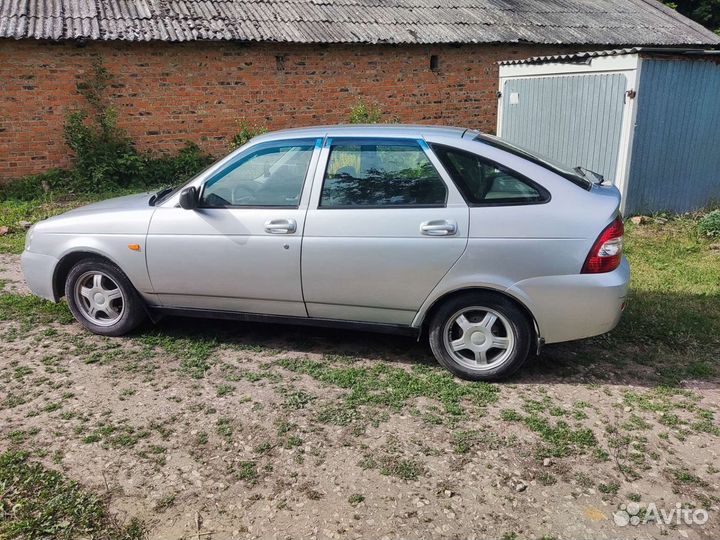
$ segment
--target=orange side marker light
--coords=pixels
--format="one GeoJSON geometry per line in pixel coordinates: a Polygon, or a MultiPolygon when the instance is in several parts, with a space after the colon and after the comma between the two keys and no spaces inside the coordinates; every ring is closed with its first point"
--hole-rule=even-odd
{"type": "Polygon", "coordinates": [[[133,251],[141,251],[141,246],[138,244],[128,244],[128,248],[133,251]]]}

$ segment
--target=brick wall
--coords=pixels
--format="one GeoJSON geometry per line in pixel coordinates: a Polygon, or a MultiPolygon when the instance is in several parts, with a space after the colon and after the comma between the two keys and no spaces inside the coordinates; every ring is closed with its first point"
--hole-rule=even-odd
{"type": "Polygon", "coordinates": [[[491,131],[495,128],[497,78],[496,60],[557,52],[557,47],[470,45],[458,46],[325,45],[218,43],[90,43],[82,47],[72,43],[0,40],[0,179],[14,178],[69,164],[69,152],[62,139],[64,115],[84,104],[76,89],[76,83],[85,79],[95,57],[101,59],[114,78],[109,94],[121,123],[142,150],[174,151],[190,139],[213,154],[220,155],[227,151],[227,139],[237,131],[240,118],[272,129],[318,124],[346,123],[350,109],[360,97],[379,103],[387,115],[401,122],[431,123],[466,126],[491,131]],[[430,70],[430,55],[437,55],[437,70],[430,70]]]}

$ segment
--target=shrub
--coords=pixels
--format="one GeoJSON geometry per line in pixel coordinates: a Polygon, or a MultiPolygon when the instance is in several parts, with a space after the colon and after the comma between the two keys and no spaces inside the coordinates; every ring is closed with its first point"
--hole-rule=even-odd
{"type": "Polygon", "coordinates": [[[214,161],[213,157],[201,150],[195,143],[187,142],[185,146],[174,156],[167,155],[158,157],[145,156],[142,174],[142,183],[144,187],[182,184],[201,171],[214,161]]]}
{"type": "Polygon", "coordinates": [[[28,176],[20,179],[7,182],[0,185],[0,201],[10,199],[24,201],[28,201],[41,198],[52,191],[71,184],[71,172],[63,169],[54,169],[37,175],[28,176]]]}
{"type": "Polygon", "coordinates": [[[720,210],[713,210],[702,217],[698,224],[698,229],[701,235],[711,238],[720,238],[720,210]]]}
{"type": "Polygon", "coordinates": [[[120,129],[117,124],[117,116],[115,110],[106,103],[105,91],[112,77],[100,62],[96,62],[89,77],[77,84],[77,91],[86,99],[86,108],[69,114],[66,120],[64,134],[65,142],[74,153],[72,175],[72,184],[77,191],[106,191],[121,187],[129,187],[141,176],[143,167],[143,158],[135,148],[133,143],[124,130],[120,129]]]}
{"type": "Polygon", "coordinates": [[[230,149],[233,150],[242,146],[256,136],[268,132],[265,127],[255,124],[251,124],[245,120],[241,120],[239,123],[240,130],[231,139],[229,145],[230,149]]]}
{"type": "Polygon", "coordinates": [[[65,142],[74,152],[72,175],[72,183],[75,190],[83,192],[94,191],[105,191],[134,184],[143,174],[143,159],[125,133],[116,126],[116,116],[113,110],[109,108],[102,115],[95,116],[95,121],[87,122],[87,112],[79,111],[68,115],[65,126],[65,142]]]}
{"type": "Polygon", "coordinates": [[[349,119],[349,124],[376,124],[381,122],[382,112],[378,105],[374,104],[368,105],[362,100],[359,100],[352,108],[350,112],[349,119]]]}

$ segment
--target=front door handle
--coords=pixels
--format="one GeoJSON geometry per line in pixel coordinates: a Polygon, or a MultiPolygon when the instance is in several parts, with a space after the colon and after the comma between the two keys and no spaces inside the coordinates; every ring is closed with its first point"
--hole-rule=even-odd
{"type": "Polygon", "coordinates": [[[424,222],[420,225],[420,230],[421,234],[431,236],[445,236],[456,235],[458,228],[456,221],[446,220],[432,220],[424,222]]]}
{"type": "Polygon", "coordinates": [[[265,231],[271,234],[291,234],[296,232],[297,228],[297,222],[293,219],[270,219],[264,223],[265,231]]]}

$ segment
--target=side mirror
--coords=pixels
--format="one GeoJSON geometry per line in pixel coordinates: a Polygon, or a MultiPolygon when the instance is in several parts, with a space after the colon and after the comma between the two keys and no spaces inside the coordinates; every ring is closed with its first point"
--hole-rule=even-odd
{"type": "Polygon", "coordinates": [[[182,190],[180,194],[179,203],[182,208],[188,210],[192,210],[196,208],[198,204],[198,190],[193,186],[191,186],[182,190]]]}

